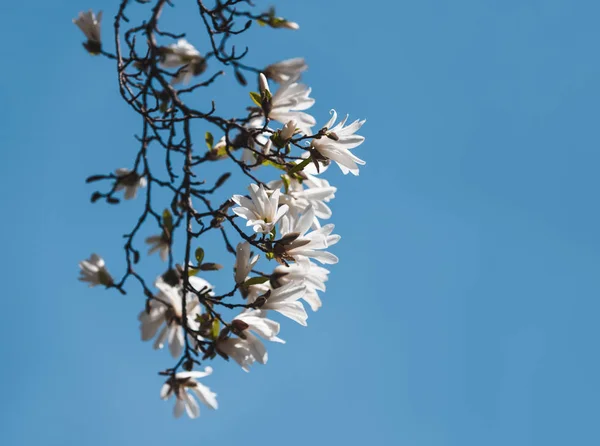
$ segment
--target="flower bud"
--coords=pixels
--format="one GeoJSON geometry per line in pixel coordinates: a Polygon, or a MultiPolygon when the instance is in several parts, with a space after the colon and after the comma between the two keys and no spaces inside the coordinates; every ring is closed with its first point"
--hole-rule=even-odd
{"type": "Polygon", "coordinates": [[[259,76],[259,86],[261,94],[264,97],[268,94],[269,97],[271,94],[266,76],[262,73],[260,73],[259,76]]]}
{"type": "Polygon", "coordinates": [[[298,30],[299,28],[299,24],[295,22],[291,21],[285,21],[282,26],[284,28],[294,30],[298,30]]]}
{"type": "Polygon", "coordinates": [[[296,121],[292,119],[285,124],[280,133],[280,135],[281,139],[285,141],[289,141],[293,136],[295,132],[297,123],[296,122],[296,121]]]}
{"type": "Polygon", "coordinates": [[[269,138],[262,148],[262,153],[266,156],[268,156],[271,152],[272,146],[272,142],[269,138]]]}

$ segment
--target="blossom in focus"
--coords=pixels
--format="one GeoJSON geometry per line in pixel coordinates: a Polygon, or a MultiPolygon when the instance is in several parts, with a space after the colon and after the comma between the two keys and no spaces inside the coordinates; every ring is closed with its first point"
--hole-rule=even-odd
{"type": "Polygon", "coordinates": [[[113,284],[113,279],[106,269],[104,260],[94,252],[88,260],[84,260],[79,263],[79,266],[81,270],[79,279],[80,281],[89,283],[89,287],[93,287],[99,285],[109,286],[113,284]]]}
{"type": "Polygon", "coordinates": [[[146,187],[147,182],[145,178],[130,170],[125,168],[120,168],[115,171],[117,178],[117,183],[115,189],[117,191],[125,189],[125,193],[124,195],[125,199],[131,199],[135,198],[137,194],[137,190],[140,188],[146,187]]]}
{"type": "Polygon", "coordinates": [[[161,49],[161,66],[165,68],[173,68],[184,67],[179,70],[177,75],[171,80],[172,84],[182,83],[187,84],[193,76],[202,74],[206,69],[207,64],[205,59],[196,48],[184,39],[180,39],[175,43],[161,49]]]}
{"type": "Polygon", "coordinates": [[[252,285],[251,284],[247,299],[248,303],[255,303],[259,300],[261,300],[259,307],[261,311],[270,310],[276,311],[285,316],[304,326],[307,325],[306,321],[308,316],[302,304],[299,300],[304,297],[306,290],[306,286],[301,283],[290,282],[280,287],[273,289],[266,284],[252,285]]]}
{"type": "Polygon", "coordinates": [[[96,54],[101,52],[101,27],[102,11],[99,11],[96,16],[91,9],[87,12],[80,12],[77,18],[73,19],[73,23],[77,25],[87,38],[87,42],[84,43],[84,47],[92,54],[96,54]]]}
{"type": "Polygon", "coordinates": [[[237,285],[242,284],[246,280],[252,269],[259,259],[259,254],[250,259],[251,254],[250,249],[250,244],[247,242],[242,242],[237,245],[236,250],[236,261],[234,269],[234,278],[237,285]]]}
{"type": "Polygon", "coordinates": [[[315,100],[309,97],[311,89],[305,85],[293,82],[281,85],[270,101],[270,108],[268,117],[285,125],[291,120],[296,120],[296,126],[300,132],[307,135],[311,133],[311,127],[315,125],[316,121],[314,117],[303,111],[309,108],[314,104],[315,100]]]}
{"type": "MultiPolygon", "coordinates": [[[[162,349],[167,341],[172,357],[179,358],[185,344],[185,333],[181,323],[183,315],[182,308],[182,286],[172,286],[165,282],[163,278],[159,277],[154,284],[159,290],[157,298],[149,301],[147,308],[139,314],[141,338],[144,342],[156,337],[153,347],[157,349],[162,349]]],[[[186,310],[187,326],[193,330],[199,330],[199,323],[196,318],[202,313],[197,296],[189,291],[186,297],[186,310]]],[[[212,285],[202,278],[191,276],[189,280],[190,285],[197,291],[212,289],[212,285]]]]}
{"type": "Polygon", "coordinates": [[[286,204],[279,206],[280,190],[267,191],[262,184],[258,186],[255,184],[251,184],[248,189],[250,194],[250,198],[240,195],[233,195],[232,200],[239,206],[232,209],[235,214],[247,220],[247,226],[252,226],[254,231],[258,233],[269,233],[277,222],[281,219],[288,209],[286,204]]]}
{"type": "Polygon", "coordinates": [[[293,283],[301,283],[305,285],[306,289],[302,299],[308,303],[313,311],[316,311],[323,305],[317,291],[326,291],[325,283],[328,279],[328,270],[313,263],[308,260],[298,262],[287,265],[278,265],[275,269],[273,275],[277,284],[281,285],[293,283]]]}
{"type": "MultiPolygon", "coordinates": [[[[315,216],[314,225],[320,228],[320,224],[317,219],[327,219],[331,217],[332,211],[326,203],[330,202],[334,198],[337,188],[330,185],[328,181],[303,172],[299,173],[303,178],[301,183],[296,177],[285,176],[285,181],[282,179],[273,181],[268,183],[268,187],[273,189],[286,187],[285,192],[280,195],[280,203],[289,205],[289,212],[295,215],[305,211],[310,206],[314,208],[315,216]]],[[[313,164],[306,166],[305,170],[313,164]]]]}
{"type": "Polygon", "coordinates": [[[274,64],[268,65],[263,71],[266,77],[280,84],[293,83],[300,79],[302,73],[307,70],[308,66],[305,62],[304,58],[299,57],[285,60],[274,64]]]}
{"type": "Polygon", "coordinates": [[[333,126],[337,118],[337,114],[335,110],[331,110],[332,117],[324,127],[325,135],[320,138],[316,138],[311,141],[311,147],[317,151],[323,158],[335,161],[338,165],[344,174],[351,173],[358,176],[359,172],[358,165],[364,165],[367,163],[350,152],[350,150],[362,144],[365,138],[355,134],[362,126],[366,120],[357,120],[346,126],[347,116],[337,124],[333,126]]]}
{"type": "Polygon", "coordinates": [[[204,372],[198,371],[179,372],[169,379],[162,387],[160,393],[161,399],[166,400],[175,394],[176,400],[174,411],[174,416],[177,418],[181,416],[185,410],[190,418],[197,418],[200,414],[200,409],[196,398],[205,405],[212,409],[218,409],[218,404],[216,398],[216,393],[212,392],[209,388],[196,380],[210,375],[213,371],[211,367],[205,367],[204,372]]]}
{"type": "Polygon", "coordinates": [[[314,209],[310,206],[299,216],[293,216],[291,213],[283,217],[280,226],[281,235],[284,240],[288,237],[292,237],[291,240],[276,245],[276,250],[275,255],[284,260],[288,260],[292,259],[296,261],[303,259],[313,258],[324,264],[333,264],[338,263],[338,259],[335,255],[323,250],[337,243],[342,238],[338,235],[331,234],[334,228],[334,224],[328,224],[314,231],[308,232],[314,220],[315,216],[314,209]]]}

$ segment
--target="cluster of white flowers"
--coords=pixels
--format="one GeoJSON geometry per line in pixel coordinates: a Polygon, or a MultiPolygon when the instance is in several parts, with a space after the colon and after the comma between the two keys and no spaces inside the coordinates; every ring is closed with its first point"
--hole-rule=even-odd
{"type": "MultiPolygon", "coordinates": [[[[163,374],[169,376],[160,393],[162,400],[176,395],[174,413],[177,418],[185,411],[192,419],[200,415],[197,399],[211,409],[217,409],[216,394],[196,380],[212,374],[212,367],[205,367],[204,371],[192,371],[198,353],[204,353],[203,361],[218,355],[233,360],[247,373],[254,363],[267,364],[268,356],[264,341],[286,343],[279,336],[280,324],[271,318],[274,311],[306,327],[308,316],[304,302],[315,312],[322,306],[320,294],[325,291],[329,272],[324,266],[338,263],[338,258],[328,250],[340,240],[329,220],[332,216],[330,204],[338,190],[322,177],[333,160],[344,174],[359,175],[359,166],[366,163],[350,151],[363,143],[364,137],[357,134],[365,120],[348,123],[348,117],[339,120],[335,110],[330,110],[331,118],[321,127],[317,127],[317,120],[307,112],[314,104],[310,88],[299,82],[308,65],[302,57],[267,65],[258,76],[259,92],[252,92],[251,97],[257,107],[252,108],[240,131],[241,144],[229,146],[230,138],[223,135],[215,145],[212,135],[207,140],[211,161],[233,157],[230,150],[242,148],[241,156],[236,161],[246,173],[264,166],[276,166],[278,176],[264,183],[249,175],[256,182],[248,185],[248,195],[233,195],[220,218],[233,224],[244,240],[237,244],[233,269],[234,289],[222,297],[216,296],[210,283],[196,275],[201,271],[219,269],[220,265],[202,263],[203,255],[195,255],[199,265],[188,265],[189,277],[185,278],[183,268],[172,269],[154,281],[155,295],[142,282],[148,301],[138,317],[142,341],[154,340],[154,349],[162,349],[166,344],[173,358],[181,358],[177,365],[163,374]],[[228,324],[212,306],[221,304],[220,299],[237,293],[243,298],[243,304],[227,306],[231,309],[244,307],[228,324]],[[271,267],[266,274],[256,268],[261,259],[271,267]],[[269,80],[279,85],[273,94],[269,80]],[[239,226],[240,219],[245,220],[246,230],[239,226]]],[[[163,68],[177,68],[171,75],[171,85],[186,83],[206,70],[206,60],[196,48],[183,38],[170,45],[158,47],[157,63],[163,68]]],[[[95,286],[115,287],[121,291],[127,275],[116,284],[106,269],[103,259],[93,253],[90,259],[80,262],[81,280],[95,286]]],[[[123,189],[125,199],[135,199],[139,188],[150,187],[145,176],[154,181],[147,168],[142,175],[123,167],[109,177],[115,181],[112,193],[123,189]]],[[[159,223],[163,232],[146,238],[150,254],[158,252],[162,260],[172,262],[173,220],[168,210],[159,223]]],[[[74,20],[87,37],[86,48],[93,53],[101,52],[100,28],[101,12],[96,17],[90,10],[74,20]]],[[[272,10],[259,21],[274,28],[298,29],[298,24],[276,17],[272,10]]],[[[215,218],[219,216],[212,208],[209,214],[215,218]]]]}
{"type": "Polygon", "coordinates": [[[266,259],[275,259],[278,263],[269,276],[259,273],[254,277],[250,277],[254,267],[259,260],[260,254],[252,257],[250,243],[246,240],[237,246],[234,273],[236,283],[250,307],[242,312],[233,320],[239,322],[240,330],[218,341],[218,350],[234,359],[246,372],[254,362],[265,364],[268,358],[266,348],[260,339],[279,342],[280,325],[269,318],[269,312],[274,311],[306,327],[308,315],[301,301],[306,302],[314,312],[323,305],[318,293],[323,291],[330,271],[314,262],[327,265],[338,263],[338,258],[327,250],[340,240],[340,236],[333,234],[334,224],[320,224],[333,215],[328,203],[334,198],[337,189],[318,176],[326,171],[330,160],[336,161],[344,174],[351,173],[358,176],[358,165],[366,164],[349,151],[364,142],[364,137],[355,134],[365,121],[356,121],[346,126],[347,118],[336,124],[337,114],[332,110],[332,117],[316,135],[311,134],[317,120],[305,112],[315,101],[309,97],[311,89],[297,82],[306,67],[304,60],[297,58],[271,65],[259,77],[261,112],[248,127],[263,128],[264,118],[284,124],[281,129],[267,129],[256,138],[258,144],[267,145],[259,139],[271,136],[269,140],[280,149],[293,144],[306,151],[295,168],[270,183],[250,184],[247,196],[235,195],[231,199],[237,206],[231,210],[237,216],[246,220],[246,226],[251,228],[269,248],[265,254],[266,259]],[[281,83],[278,90],[272,94],[266,77],[281,83]],[[302,146],[293,141],[296,135],[297,141],[310,140],[308,145],[302,146]]]}

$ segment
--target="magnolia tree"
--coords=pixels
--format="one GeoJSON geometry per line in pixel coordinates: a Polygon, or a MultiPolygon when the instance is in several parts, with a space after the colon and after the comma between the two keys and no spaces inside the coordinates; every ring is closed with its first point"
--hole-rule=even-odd
{"type": "Polygon", "coordinates": [[[356,133],[365,121],[340,119],[333,109],[329,120],[318,125],[317,120],[306,111],[314,104],[310,88],[299,81],[307,66],[303,58],[288,59],[260,68],[246,63],[247,48],[240,54],[231,42],[255,24],[285,30],[299,30],[299,24],[277,16],[273,8],[265,12],[255,11],[251,0],[215,0],[213,4],[197,0],[198,24],[206,30],[206,47],[201,51],[183,35],[162,29],[158,20],[173,3],[167,0],[122,0],[113,21],[114,39],[109,43],[101,38],[102,13],[83,12],[73,21],[85,35],[84,48],[92,55],[101,55],[115,62],[120,96],[140,119],[141,133],[135,136],[139,144],[131,166],[88,177],[87,182],[100,184],[90,201],[115,204],[138,197],[144,202],[143,209],[124,239],[125,270],[120,278],[113,278],[99,254],[80,262],[81,280],[92,286],[101,285],[125,294],[134,281],[136,293],[145,298],[138,316],[142,341],[152,341],[155,349],[167,347],[175,361],[159,373],[166,378],[159,395],[164,399],[175,397],[175,417],[185,412],[192,418],[199,415],[199,402],[215,410],[218,406],[215,392],[199,381],[213,372],[208,362],[220,358],[233,360],[246,372],[256,363],[267,364],[267,342],[285,342],[279,338],[280,324],[270,318],[275,311],[301,325],[307,326],[306,304],[315,312],[321,307],[320,292],[324,292],[329,270],[323,267],[339,261],[328,249],[340,240],[329,220],[333,216],[328,204],[337,190],[323,177],[332,161],[346,174],[358,175],[362,160],[350,152],[365,140],[356,133]],[[239,116],[221,116],[216,98],[199,110],[189,105],[194,95],[206,98],[208,90],[229,70],[236,82],[246,87],[248,78],[257,86],[239,105],[239,116]],[[216,235],[232,255],[227,274],[233,280],[227,292],[218,294],[208,279],[224,266],[206,260],[201,245],[210,232],[216,235]],[[139,271],[142,232],[149,226],[156,234],[145,239],[149,254],[158,253],[165,266],[152,278],[144,277],[139,271]],[[222,188],[235,171],[248,181],[247,189],[227,197],[222,188]],[[146,16],[136,24],[128,17],[133,7],[146,16]],[[208,184],[204,179],[222,166],[223,173],[208,184]],[[205,141],[192,141],[199,130],[205,141]]]}

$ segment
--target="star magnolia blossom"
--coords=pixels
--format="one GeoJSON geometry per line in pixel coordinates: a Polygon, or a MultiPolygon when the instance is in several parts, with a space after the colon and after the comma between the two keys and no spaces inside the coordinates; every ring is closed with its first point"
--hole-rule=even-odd
{"type": "Polygon", "coordinates": [[[237,285],[242,284],[246,280],[252,269],[259,259],[259,254],[250,259],[251,254],[250,249],[250,245],[248,242],[238,243],[236,250],[236,261],[234,269],[234,278],[237,285]]]}
{"type": "Polygon", "coordinates": [[[109,286],[113,284],[113,279],[106,269],[104,260],[96,254],[92,254],[90,258],[79,263],[79,266],[81,270],[79,279],[80,281],[89,283],[90,287],[101,285],[109,286]]]}
{"type": "Polygon", "coordinates": [[[86,48],[91,52],[99,52],[101,48],[101,27],[102,11],[99,11],[96,16],[91,9],[87,12],[80,12],[77,18],[73,19],[73,23],[79,27],[88,40],[86,48]]]}
{"type": "Polygon", "coordinates": [[[324,158],[332,160],[336,162],[344,174],[351,173],[357,176],[359,173],[358,165],[365,165],[365,162],[351,153],[350,150],[362,144],[365,138],[355,134],[362,126],[366,121],[357,120],[345,127],[348,115],[340,122],[334,126],[333,125],[337,118],[337,114],[335,110],[331,110],[332,117],[324,128],[327,129],[326,136],[312,140],[311,147],[318,151],[324,158]]]}
{"type": "Polygon", "coordinates": [[[279,201],[280,191],[276,190],[267,192],[261,183],[260,187],[252,183],[248,188],[250,195],[250,199],[241,195],[233,195],[232,200],[240,206],[231,210],[237,215],[247,220],[247,226],[252,226],[254,231],[258,233],[269,233],[277,222],[281,219],[288,209],[287,205],[279,206],[279,201]]]}
{"type": "Polygon", "coordinates": [[[268,187],[272,189],[277,189],[287,185],[286,193],[280,195],[280,203],[289,205],[289,212],[294,215],[304,212],[309,206],[313,207],[315,214],[315,218],[313,224],[317,227],[321,227],[318,218],[327,219],[331,217],[332,211],[326,203],[330,202],[334,198],[337,188],[332,186],[325,180],[302,172],[300,176],[304,177],[302,183],[294,177],[286,176],[286,182],[282,179],[268,183],[268,187]]]}
{"type": "MultiPolygon", "coordinates": [[[[139,315],[141,337],[143,341],[147,341],[155,337],[156,333],[161,329],[152,346],[156,349],[162,349],[166,340],[173,357],[179,358],[185,344],[185,333],[181,324],[182,316],[182,286],[174,287],[166,283],[160,276],[154,284],[159,290],[158,299],[149,301],[149,311],[143,310],[139,315]]],[[[193,330],[198,330],[199,322],[195,319],[202,313],[197,297],[192,293],[188,293],[186,297],[186,308],[187,326],[193,330]]],[[[212,289],[212,285],[198,277],[193,276],[189,278],[190,285],[197,291],[212,289]]]]}
{"type": "Polygon", "coordinates": [[[279,323],[266,318],[264,311],[258,310],[247,310],[237,316],[231,324],[236,326],[236,321],[245,327],[242,331],[242,335],[246,338],[229,338],[229,340],[219,340],[216,347],[225,354],[231,357],[246,371],[248,371],[249,366],[255,362],[266,364],[268,360],[268,354],[263,343],[256,335],[273,342],[284,343],[286,342],[276,336],[280,329],[279,323]]]}
{"type": "Polygon", "coordinates": [[[253,303],[260,299],[264,299],[264,303],[260,305],[260,311],[271,310],[276,311],[302,325],[306,327],[308,315],[299,299],[303,299],[306,291],[306,286],[301,283],[290,282],[280,287],[273,289],[269,286],[265,284],[255,285],[250,286],[249,292],[247,297],[248,303],[253,303]]]}
{"type": "MultiPolygon", "coordinates": [[[[334,161],[344,174],[359,175],[359,166],[366,163],[351,152],[366,139],[357,133],[366,121],[360,119],[348,124],[348,116],[338,122],[337,112],[333,109],[328,123],[317,132],[312,132],[317,120],[307,112],[314,104],[310,88],[299,81],[308,67],[303,57],[297,57],[270,64],[258,76],[259,93],[250,92],[255,107],[249,107],[246,116],[229,119],[208,113],[205,117],[225,134],[217,142],[209,132],[206,136],[208,151],[202,158],[194,156],[191,165],[231,158],[251,178],[255,169],[272,169],[277,175],[249,185],[248,196],[235,195],[217,208],[202,196],[217,192],[230,175],[221,175],[211,190],[196,189],[202,182],[190,180],[189,162],[183,167],[186,175],[180,188],[159,181],[159,185],[174,192],[173,210],[176,215],[164,214],[162,218],[151,209],[151,214],[159,219],[160,234],[148,237],[149,255],[157,251],[163,261],[176,261],[171,253],[174,231],[179,230],[186,236],[186,270],[197,272],[221,269],[219,264],[204,262],[204,251],[192,241],[210,229],[226,230],[221,225],[232,223],[242,240],[236,247],[233,274],[235,285],[230,292],[216,297],[209,282],[196,276],[189,277],[187,291],[179,280],[181,275],[172,270],[155,280],[156,294],[143,287],[148,298],[145,308],[138,316],[141,340],[152,341],[154,349],[168,348],[177,364],[160,373],[166,378],[159,395],[164,400],[175,397],[174,415],[179,418],[185,411],[191,419],[200,416],[200,403],[217,410],[217,395],[198,380],[212,374],[211,366],[201,371],[191,371],[195,366],[220,356],[234,361],[247,373],[255,363],[266,364],[269,358],[265,341],[286,343],[278,337],[281,324],[269,318],[274,311],[306,327],[308,317],[306,303],[315,312],[322,306],[320,293],[325,291],[330,271],[319,264],[335,264],[339,259],[328,250],[340,240],[332,225],[321,222],[332,217],[330,203],[338,190],[322,176],[334,161]],[[197,198],[202,199],[209,212],[194,212],[197,198]],[[272,261],[270,272],[258,263],[261,257],[272,261]],[[229,303],[238,291],[243,303],[229,303]],[[246,220],[248,230],[243,231],[237,217],[246,220]],[[243,308],[242,312],[231,319],[235,308],[243,308]],[[195,262],[191,263],[190,254],[195,247],[195,262]],[[269,81],[277,83],[271,92],[269,81]]],[[[159,67],[169,70],[170,84],[187,83],[207,70],[207,59],[184,38],[158,49],[159,67]]],[[[149,116],[163,131],[170,130],[180,148],[178,126],[190,113],[178,101],[170,110],[165,88],[149,83],[157,102],[150,101],[149,116]]],[[[93,253],[90,259],[80,262],[81,280],[92,286],[103,285],[123,291],[106,270],[103,259],[93,253]]],[[[148,174],[121,168],[112,177],[114,191],[123,191],[126,200],[135,198],[140,188],[149,187],[148,174]]],[[[73,20],[89,40],[83,45],[91,54],[102,53],[100,29],[102,14],[89,11],[73,20]]],[[[277,28],[298,29],[298,24],[276,16],[273,8],[257,18],[261,24],[277,28]]],[[[140,71],[132,77],[135,86],[149,85],[144,79],[152,81],[151,67],[140,60],[132,64],[140,71]]],[[[248,84],[242,71],[254,71],[252,67],[235,63],[236,78],[241,85],[248,84]]],[[[131,275],[145,283],[130,261],[123,282],[131,275]]],[[[229,232],[223,232],[227,250],[232,251],[229,232]]],[[[148,214],[148,207],[132,233],[138,230],[148,214]]],[[[106,175],[89,177],[89,182],[106,179],[106,175]]],[[[131,246],[126,246],[126,258],[130,260],[131,246]]],[[[222,72],[205,82],[207,87],[222,72]]],[[[93,200],[106,195],[96,191],[93,200]]],[[[107,201],[117,203],[108,194],[107,201]]]]}
{"type": "MultiPolygon", "coordinates": [[[[245,372],[249,372],[252,365],[257,362],[257,358],[255,357],[251,348],[251,344],[247,340],[235,337],[229,337],[227,338],[217,340],[217,349],[228,357],[233,359],[245,372]]],[[[266,363],[266,356],[265,361],[266,363]]]]}
{"type": "Polygon", "coordinates": [[[311,89],[304,85],[293,82],[281,85],[277,92],[272,96],[271,103],[271,108],[268,117],[285,125],[291,120],[296,120],[296,126],[300,132],[307,135],[311,134],[311,127],[317,124],[315,118],[303,111],[309,108],[314,104],[315,100],[309,97],[311,89]]]}
{"type": "Polygon", "coordinates": [[[317,291],[326,291],[325,283],[328,279],[329,270],[312,263],[308,259],[300,262],[287,265],[280,265],[276,267],[273,274],[276,278],[276,282],[280,285],[294,283],[301,283],[305,285],[306,290],[302,299],[308,303],[313,311],[316,311],[323,305],[317,291]]]}
{"type": "Polygon", "coordinates": [[[163,385],[160,392],[161,399],[166,400],[175,394],[176,400],[174,411],[174,417],[179,418],[185,410],[190,418],[197,418],[200,414],[200,409],[196,398],[198,398],[203,404],[212,409],[218,409],[218,404],[216,398],[217,394],[211,391],[210,388],[195,380],[211,375],[213,371],[211,367],[205,367],[204,372],[197,371],[181,372],[176,374],[163,385]]]}
{"type": "Polygon", "coordinates": [[[115,172],[118,178],[117,183],[115,190],[117,191],[125,189],[125,193],[124,195],[125,199],[132,199],[136,197],[138,189],[141,188],[146,187],[147,182],[144,177],[140,176],[136,173],[132,173],[129,169],[123,168],[119,168],[115,172]]]}
{"type": "Polygon", "coordinates": [[[300,58],[293,58],[269,65],[263,70],[266,77],[280,84],[291,83],[295,82],[300,79],[302,73],[307,70],[308,66],[305,62],[304,58],[298,57],[300,58]]]}
{"type": "Polygon", "coordinates": [[[288,235],[299,234],[294,240],[284,244],[280,249],[284,251],[280,253],[284,259],[292,259],[296,261],[309,258],[313,258],[324,264],[333,264],[338,263],[338,258],[334,255],[323,250],[335,244],[340,240],[340,236],[331,234],[334,228],[334,224],[329,224],[310,232],[308,232],[315,217],[314,210],[311,205],[299,217],[287,215],[283,218],[280,227],[282,238],[288,235]]]}

